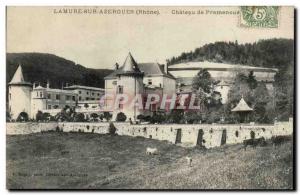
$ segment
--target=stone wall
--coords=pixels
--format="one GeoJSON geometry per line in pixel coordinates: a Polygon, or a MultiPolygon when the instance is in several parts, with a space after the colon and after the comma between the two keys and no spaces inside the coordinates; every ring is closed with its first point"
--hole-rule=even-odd
{"type": "Polygon", "coordinates": [[[55,130],[57,126],[57,124],[56,122],[46,123],[26,122],[28,123],[6,123],[6,134],[10,135],[25,134],[37,133],[42,131],[55,130]]]}
{"type": "MultiPolygon", "coordinates": [[[[183,124],[167,124],[163,125],[153,124],[147,124],[131,125],[127,122],[121,123],[114,122],[118,135],[137,136],[159,140],[165,140],[172,143],[184,146],[192,146],[201,145],[210,148],[220,146],[226,144],[231,144],[242,143],[245,139],[265,137],[264,138],[269,140],[272,136],[283,135],[291,135],[293,132],[293,125],[292,120],[288,122],[278,122],[273,125],[252,125],[248,124],[236,125],[231,125],[217,124],[213,125],[205,124],[193,124],[189,125],[183,124]]],[[[109,123],[104,122],[86,123],[77,123],[61,122],[57,123],[7,123],[7,134],[26,134],[39,132],[49,130],[54,130],[58,127],[65,132],[91,132],[100,134],[104,134],[108,133],[109,123]]]]}

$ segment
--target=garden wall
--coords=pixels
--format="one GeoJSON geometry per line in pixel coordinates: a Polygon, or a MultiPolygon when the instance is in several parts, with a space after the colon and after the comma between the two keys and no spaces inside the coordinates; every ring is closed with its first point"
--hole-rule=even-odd
{"type": "MultiPolygon", "coordinates": [[[[167,124],[163,125],[155,124],[147,124],[131,125],[128,123],[119,123],[115,122],[114,124],[117,130],[117,135],[139,136],[152,139],[161,140],[165,140],[172,143],[184,146],[191,146],[202,145],[208,148],[214,147],[226,144],[231,144],[242,143],[244,139],[249,139],[252,137],[258,138],[263,137],[269,140],[272,136],[281,135],[291,135],[293,132],[293,125],[292,120],[288,122],[278,122],[273,125],[256,125],[244,124],[240,125],[208,124],[167,124]]],[[[81,123],[61,122],[57,123],[7,123],[7,134],[26,134],[39,132],[49,130],[54,130],[58,127],[65,132],[86,132],[102,134],[108,133],[109,123],[95,122],[81,123]]]]}
{"type": "Polygon", "coordinates": [[[10,135],[25,134],[37,133],[42,131],[55,130],[55,129],[57,126],[57,122],[43,123],[29,122],[25,122],[27,123],[6,123],[6,133],[10,135]]]}

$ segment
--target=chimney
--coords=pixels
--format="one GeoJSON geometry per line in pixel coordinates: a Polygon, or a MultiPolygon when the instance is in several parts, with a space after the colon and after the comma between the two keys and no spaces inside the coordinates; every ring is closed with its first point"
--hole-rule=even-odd
{"type": "Polygon", "coordinates": [[[51,88],[50,87],[50,84],[48,79],[47,81],[47,89],[51,88]]]}
{"type": "Polygon", "coordinates": [[[165,73],[168,73],[168,65],[166,64],[165,63],[164,68],[165,73]]]}
{"type": "Polygon", "coordinates": [[[36,88],[36,82],[33,83],[33,88],[36,88]]]}
{"type": "Polygon", "coordinates": [[[115,65],[115,69],[118,70],[119,68],[119,64],[117,62],[115,65]]]}

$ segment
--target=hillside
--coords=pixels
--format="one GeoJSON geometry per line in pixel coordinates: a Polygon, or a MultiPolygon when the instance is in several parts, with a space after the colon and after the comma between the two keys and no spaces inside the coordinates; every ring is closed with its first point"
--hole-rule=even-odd
{"type": "Polygon", "coordinates": [[[112,70],[106,69],[95,69],[87,68],[81,65],[74,62],[55,55],[42,53],[7,53],[7,57],[6,62],[7,73],[6,82],[8,83],[12,79],[13,75],[17,68],[20,63],[23,69],[23,73],[26,81],[40,83],[45,85],[48,79],[52,88],[61,88],[62,84],[70,83],[68,85],[74,84],[91,86],[96,87],[104,87],[104,77],[112,72],[112,70]]]}
{"type": "Polygon", "coordinates": [[[181,55],[172,57],[166,61],[170,65],[184,62],[195,61],[204,61],[204,60],[216,62],[220,62],[234,64],[243,64],[256,66],[263,67],[273,68],[277,68],[284,71],[293,67],[294,63],[294,40],[290,39],[267,39],[265,40],[260,40],[257,42],[252,43],[240,44],[236,41],[237,42],[218,42],[206,44],[202,46],[197,48],[193,51],[180,53],[181,55]]]}

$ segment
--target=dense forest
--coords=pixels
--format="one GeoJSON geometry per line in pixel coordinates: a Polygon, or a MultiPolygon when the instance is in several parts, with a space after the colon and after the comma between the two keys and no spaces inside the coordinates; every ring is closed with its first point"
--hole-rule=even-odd
{"type": "Polygon", "coordinates": [[[45,86],[48,79],[52,88],[60,88],[67,83],[70,85],[73,84],[84,85],[96,87],[104,87],[104,77],[112,72],[112,70],[106,69],[91,69],[75,63],[69,60],[59,57],[55,55],[42,53],[7,53],[6,64],[7,73],[6,80],[7,84],[12,79],[13,75],[17,68],[20,63],[23,69],[23,73],[26,81],[40,83],[45,86]]]}
{"type": "Polygon", "coordinates": [[[228,63],[235,64],[241,64],[257,66],[261,67],[278,68],[285,68],[289,65],[293,65],[294,59],[294,41],[290,39],[269,39],[267,40],[261,40],[257,42],[253,43],[240,44],[239,45],[237,41],[233,42],[218,42],[207,44],[201,47],[197,48],[193,51],[187,52],[183,52],[180,56],[171,58],[167,60],[168,65],[171,65],[184,62],[195,61],[208,61],[228,63]]]}

